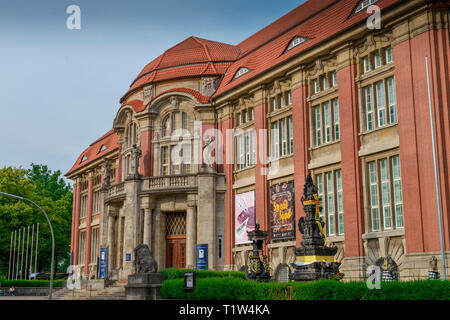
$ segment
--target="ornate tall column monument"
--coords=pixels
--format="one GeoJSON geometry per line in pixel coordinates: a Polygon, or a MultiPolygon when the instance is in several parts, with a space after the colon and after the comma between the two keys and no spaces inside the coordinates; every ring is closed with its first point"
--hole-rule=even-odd
{"type": "Polygon", "coordinates": [[[300,281],[312,281],[321,278],[330,278],[339,271],[339,263],[335,261],[334,256],[337,251],[337,247],[330,247],[326,246],[326,242],[325,235],[323,231],[324,223],[320,217],[321,205],[321,200],[318,196],[318,189],[313,183],[311,176],[308,174],[304,188],[304,193],[301,200],[307,217],[301,217],[298,224],[299,230],[303,235],[303,240],[300,248],[296,248],[295,252],[296,256],[296,261],[293,265],[294,269],[294,273],[289,277],[293,280],[300,281]]]}

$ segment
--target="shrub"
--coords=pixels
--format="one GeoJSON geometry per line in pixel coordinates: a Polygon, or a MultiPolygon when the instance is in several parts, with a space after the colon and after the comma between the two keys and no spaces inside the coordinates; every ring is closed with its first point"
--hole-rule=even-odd
{"type": "MultiPolygon", "coordinates": [[[[48,280],[2,280],[1,282],[1,286],[4,287],[12,287],[10,286],[19,287],[49,287],[50,285],[50,281],[48,280]]],[[[53,283],[53,287],[62,287],[62,280],[54,280],[53,283]]]]}
{"type": "Polygon", "coordinates": [[[167,280],[177,279],[184,278],[184,274],[187,272],[196,272],[196,278],[208,278],[213,277],[217,278],[230,277],[234,277],[238,278],[245,279],[246,277],[245,273],[240,271],[232,271],[210,270],[204,270],[184,269],[169,268],[159,271],[159,273],[164,274],[167,280]]]}
{"type": "Polygon", "coordinates": [[[184,292],[184,279],[164,280],[161,290],[161,297],[167,299],[190,299],[213,300],[329,300],[416,300],[420,299],[435,300],[450,300],[450,281],[432,281],[428,280],[405,282],[382,282],[380,290],[374,289],[368,289],[365,282],[340,282],[333,280],[321,280],[314,282],[299,282],[277,283],[272,281],[267,283],[261,283],[234,277],[225,278],[211,277],[207,278],[199,278],[194,290],[190,292],[184,292]]]}

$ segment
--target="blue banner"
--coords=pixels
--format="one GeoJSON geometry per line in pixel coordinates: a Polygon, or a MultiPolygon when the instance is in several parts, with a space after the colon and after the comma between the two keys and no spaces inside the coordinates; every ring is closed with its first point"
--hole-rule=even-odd
{"type": "Polygon", "coordinates": [[[99,278],[101,279],[105,279],[107,278],[108,266],[108,248],[100,248],[100,273],[99,278]]]}
{"type": "Polygon", "coordinates": [[[201,270],[207,270],[208,268],[208,245],[206,244],[200,244],[196,246],[196,269],[201,270]]]}

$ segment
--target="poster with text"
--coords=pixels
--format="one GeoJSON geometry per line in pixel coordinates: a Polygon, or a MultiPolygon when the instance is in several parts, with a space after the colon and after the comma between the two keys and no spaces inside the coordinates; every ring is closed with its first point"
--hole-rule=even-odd
{"type": "Polygon", "coordinates": [[[247,235],[247,231],[252,231],[255,227],[255,198],[254,191],[238,194],[235,195],[235,244],[247,243],[250,242],[247,235]]]}
{"type": "Polygon", "coordinates": [[[294,186],[292,181],[272,186],[270,189],[270,212],[271,234],[271,240],[278,240],[295,238],[294,196],[294,186]]]}

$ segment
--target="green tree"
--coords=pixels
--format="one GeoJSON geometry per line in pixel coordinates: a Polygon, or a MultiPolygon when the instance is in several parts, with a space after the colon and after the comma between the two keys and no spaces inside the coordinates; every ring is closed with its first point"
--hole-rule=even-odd
{"type": "MultiPolygon", "coordinates": [[[[64,181],[59,170],[53,172],[45,165],[38,165],[32,164],[29,170],[21,168],[5,167],[0,170],[0,191],[16,195],[30,199],[40,206],[48,215],[53,227],[55,236],[55,266],[60,262],[69,260],[73,195],[71,186],[64,181]]],[[[0,196],[0,275],[7,276],[8,272],[11,238],[11,232],[40,222],[38,254],[38,270],[48,272],[50,268],[51,252],[51,234],[47,221],[40,211],[31,203],[0,196]]]]}

